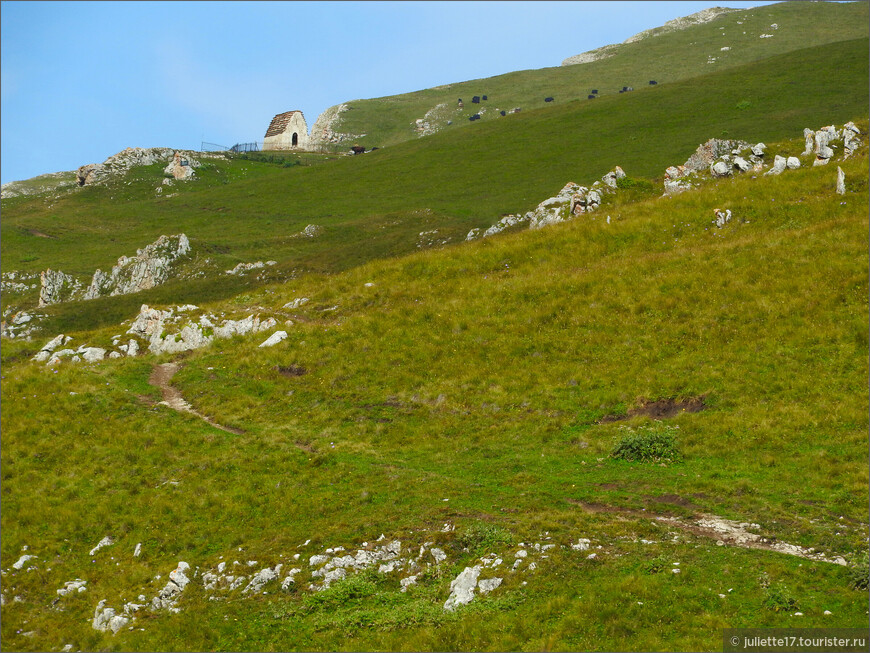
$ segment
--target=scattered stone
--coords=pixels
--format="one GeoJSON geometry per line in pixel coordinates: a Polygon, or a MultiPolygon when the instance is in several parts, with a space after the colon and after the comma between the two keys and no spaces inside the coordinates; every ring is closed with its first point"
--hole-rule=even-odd
{"type": "Polygon", "coordinates": [[[413,575],[408,577],[407,577],[400,580],[401,592],[406,592],[409,587],[416,584],[417,580],[417,575],[413,575]]]}
{"type": "Polygon", "coordinates": [[[845,176],[843,170],[838,166],[837,170],[836,193],[841,195],[845,195],[845,176]]]}
{"type": "Polygon", "coordinates": [[[17,562],[13,563],[12,568],[20,571],[29,560],[37,558],[33,555],[25,554],[20,557],[17,562]]]}
{"type": "Polygon", "coordinates": [[[142,544],[138,542],[134,550],[133,556],[138,558],[141,554],[142,546],[142,544]]]}
{"type": "Polygon", "coordinates": [[[243,589],[242,593],[260,592],[265,585],[270,582],[278,579],[282,565],[278,564],[274,569],[268,567],[255,574],[247,586],[243,589]]]}
{"type": "Polygon", "coordinates": [[[437,565],[444,561],[447,557],[443,550],[439,548],[434,547],[429,551],[435,560],[437,565]]]}
{"type": "Polygon", "coordinates": [[[287,331],[279,330],[274,333],[266,340],[257,347],[270,347],[275,345],[286,339],[288,336],[287,331]]]}
{"type": "Polygon", "coordinates": [[[583,538],[579,538],[577,543],[571,545],[572,550],[583,551],[588,550],[591,542],[589,539],[583,538]]]}
{"type": "Polygon", "coordinates": [[[80,593],[86,591],[86,587],[87,581],[78,579],[66,582],[63,588],[57,589],[57,594],[60,596],[65,596],[72,593],[80,593]]]}
{"type": "Polygon", "coordinates": [[[92,556],[98,551],[102,548],[113,545],[115,543],[113,539],[109,536],[105,536],[94,548],[90,550],[89,555],[92,556]]]}
{"type": "Polygon", "coordinates": [[[306,297],[301,298],[297,298],[290,302],[284,305],[283,308],[294,310],[299,308],[310,300],[306,297]]]}
{"type": "Polygon", "coordinates": [[[92,626],[95,630],[104,631],[111,630],[114,635],[123,627],[129,623],[130,619],[124,616],[116,614],[116,611],[112,608],[104,607],[106,603],[106,599],[102,599],[98,604],[95,610],[92,626]]]}
{"type": "Polygon", "coordinates": [[[800,161],[797,157],[789,156],[786,160],[786,167],[793,170],[800,168],[800,161]]]}
{"type": "Polygon", "coordinates": [[[714,209],[714,214],[715,218],[713,222],[717,226],[715,227],[721,228],[731,220],[732,215],[730,209],[723,211],[717,208],[718,209],[714,209]]]}

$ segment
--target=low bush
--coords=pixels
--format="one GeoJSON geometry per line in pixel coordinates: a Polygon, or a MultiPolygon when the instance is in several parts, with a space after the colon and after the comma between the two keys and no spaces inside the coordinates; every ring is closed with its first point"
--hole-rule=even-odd
{"type": "Polygon", "coordinates": [[[634,462],[682,462],[682,455],[678,447],[675,431],[678,427],[661,425],[634,427],[620,426],[622,434],[617,440],[611,454],[612,458],[634,462]]]}

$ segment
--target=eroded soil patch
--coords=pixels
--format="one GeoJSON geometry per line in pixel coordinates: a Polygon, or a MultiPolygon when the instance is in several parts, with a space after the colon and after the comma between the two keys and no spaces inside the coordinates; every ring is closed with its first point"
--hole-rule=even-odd
{"type": "Polygon", "coordinates": [[[705,395],[679,400],[675,399],[641,400],[640,405],[628,410],[626,414],[619,415],[613,414],[603,417],[598,423],[606,423],[623,420],[638,416],[645,416],[654,419],[667,419],[683,413],[695,413],[706,409],[705,395]]]}

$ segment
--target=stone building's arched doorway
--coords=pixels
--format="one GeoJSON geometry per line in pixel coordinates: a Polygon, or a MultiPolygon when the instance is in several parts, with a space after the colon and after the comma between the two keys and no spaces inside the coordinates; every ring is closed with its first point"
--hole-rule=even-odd
{"type": "Polygon", "coordinates": [[[294,147],[298,146],[298,134],[299,133],[295,132],[292,135],[292,146],[294,147]]]}

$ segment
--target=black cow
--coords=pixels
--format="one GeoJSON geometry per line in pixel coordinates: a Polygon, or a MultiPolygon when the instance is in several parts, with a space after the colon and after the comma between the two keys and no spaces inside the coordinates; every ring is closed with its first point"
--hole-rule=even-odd
{"type": "Polygon", "coordinates": [[[628,88],[629,87],[625,86],[623,88],[622,86],[622,91],[624,92],[628,90],[628,88]]]}
{"type": "Polygon", "coordinates": [[[478,96],[473,96],[472,101],[472,103],[479,104],[480,102],[480,97],[478,96]]]}
{"type": "Polygon", "coordinates": [[[656,85],[657,83],[658,82],[654,80],[650,80],[649,83],[649,85],[656,85]]]}
{"type": "Polygon", "coordinates": [[[589,96],[588,94],[588,99],[595,99],[596,97],[596,95],[594,95],[590,94],[589,96]]]}
{"type": "Polygon", "coordinates": [[[545,102],[550,102],[554,101],[554,98],[552,97],[547,97],[546,99],[545,97],[545,102]]]}
{"type": "Polygon", "coordinates": [[[364,146],[360,146],[356,145],[351,148],[351,150],[354,154],[355,155],[363,153],[365,153],[366,150],[364,146]]]}
{"type": "Polygon", "coordinates": [[[590,92],[593,94],[598,94],[599,91],[596,89],[595,89],[590,92]]]}
{"type": "Polygon", "coordinates": [[[483,95],[482,98],[483,101],[487,101],[488,100],[488,96],[487,95],[483,95]]]}
{"type": "Polygon", "coordinates": [[[501,116],[506,116],[506,112],[507,111],[503,110],[499,112],[501,116]]]}

